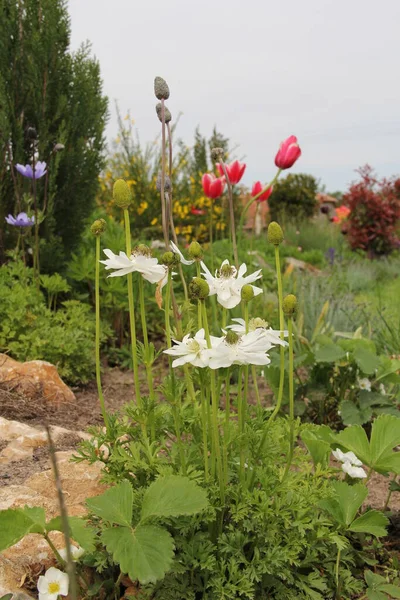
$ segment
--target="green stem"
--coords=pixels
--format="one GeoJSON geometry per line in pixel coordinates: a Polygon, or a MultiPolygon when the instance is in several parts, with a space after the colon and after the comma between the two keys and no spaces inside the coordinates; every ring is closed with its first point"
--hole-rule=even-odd
{"type": "MultiPolygon", "coordinates": [[[[221,503],[224,504],[225,500],[225,491],[222,460],[220,444],[220,440],[218,422],[218,398],[216,392],[215,370],[210,369],[211,392],[212,408],[212,418],[213,436],[219,482],[221,503]]],[[[203,320],[208,348],[211,349],[211,342],[205,305],[203,300],[203,320]]]]}
{"type": "Polygon", "coordinates": [[[43,536],[46,541],[53,552],[55,556],[58,563],[63,567],[66,565],[66,561],[62,558],[49,536],[46,532],[43,536]]]}
{"type": "Polygon", "coordinates": [[[339,576],[340,564],[341,550],[342,549],[338,548],[337,557],[335,566],[335,570],[336,590],[336,598],[340,600],[340,585],[339,576]]]}
{"type": "Polygon", "coordinates": [[[382,510],[383,510],[384,513],[387,510],[392,493],[393,490],[390,487],[391,483],[395,483],[396,481],[397,475],[394,475],[394,476],[392,480],[389,485],[389,488],[387,497],[384,505],[382,510]]]}
{"type": "Polygon", "coordinates": [[[214,274],[214,263],[213,242],[213,201],[214,200],[210,199],[210,209],[209,230],[209,237],[210,255],[211,269],[211,273],[214,274]]]}
{"type": "Polygon", "coordinates": [[[99,400],[104,423],[107,428],[109,424],[105,406],[105,402],[102,389],[101,377],[100,354],[100,235],[96,235],[96,253],[95,276],[95,319],[96,323],[95,346],[96,379],[99,400]]]}
{"type": "Polygon", "coordinates": [[[258,412],[260,412],[262,407],[261,406],[261,400],[258,386],[257,377],[256,366],[252,364],[251,372],[252,370],[252,377],[255,391],[257,404],[257,408],[258,412]]]}
{"type": "Polygon", "coordinates": [[[225,163],[221,160],[220,165],[222,168],[226,180],[228,191],[229,208],[230,218],[230,228],[232,241],[233,251],[233,255],[235,263],[236,268],[239,269],[239,263],[237,245],[235,224],[235,220],[233,198],[233,192],[232,185],[229,178],[226,167],[225,163]]]}
{"type": "Polygon", "coordinates": [[[149,390],[149,395],[151,407],[151,416],[150,420],[151,440],[154,441],[155,437],[154,410],[154,406],[155,398],[153,380],[151,356],[150,358],[148,335],[146,317],[145,307],[144,284],[143,278],[141,274],[139,274],[139,298],[141,318],[142,330],[144,346],[144,357],[147,381],[149,390]]]}
{"type": "Polygon", "coordinates": [[[224,465],[225,483],[227,486],[228,480],[228,445],[230,441],[230,379],[231,375],[230,368],[228,368],[226,376],[225,395],[225,417],[224,440],[224,465]]]}
{"type": "MultiPolygon", "coordinates": [[[[275,257],[277,277],[278,296],[280,331],[280,336],[283,341],[284,338],[284,316],[282,307],[283,305],[283,292],[282,277],[280,261],[279,246],[275,245],[275,257]]],[[[280,348],[280,376],[278,394],[277,404],[270,418],[272,422],[280,410],[283,396],[284,384],[284,348],[283,344],[280,348]]]]}
{"type": "Polygon", "coordinates": [[[293,457],[294,449],[294,367],[293,344],[293,321],[291,317],[289,317],[288,322],[289,348],[289,412],[290,428],[289,451],[284,476],[285,477],[289,471],[293,457]]]}
{"type": "MultiPolygon", "coordinates": [[[[133,292],[133,282],[132,273],[127,273],[128,289],[128,296],[129,316],[131,340],[131,350],[133,367],[135,391],[136,403],[138,408],[142,408],[138,367],[137,348],[136,328],[135,317],[135,312],[133,292]]],[[[125,235],[126,241],[126,253],[129,258],[131,255],[131,241],[129,212],[124,208],[125,235]]]]}
{"type": "Polygon", "coordinates": [[[209,469],[208,458],[208,435],[207,431],[208,429],[207,406],[206,394],[204,392],[204,385],[203,380],[202,373],[200,373],[200,384],[201,410],[202,424],[203,446],[204,468],[204,476],[205,482],[208,482],[209,469]]]}

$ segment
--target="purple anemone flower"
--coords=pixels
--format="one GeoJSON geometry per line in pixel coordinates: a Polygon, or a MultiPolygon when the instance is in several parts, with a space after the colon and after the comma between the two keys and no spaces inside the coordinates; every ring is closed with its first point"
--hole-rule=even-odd
{"type": "Polygon", "coordinates": [[[35,220],[34,216],[30,217],[29,218],[25,212],[21,212],[15,217],[11,216],[13,215],[9,215],[5,219],[8,224],[18,227],[28,227],[34,225],[35,220]]]}
{"type": "Polygon", "coordinates": [[[45,162],[38,161],[35,165],[35,170],[34,174],[31,165],[26,165],[16,164],[15,166],[18,172],[22,175],[31,179],[39,179],[45,175],[47,166],[45,162]]]}

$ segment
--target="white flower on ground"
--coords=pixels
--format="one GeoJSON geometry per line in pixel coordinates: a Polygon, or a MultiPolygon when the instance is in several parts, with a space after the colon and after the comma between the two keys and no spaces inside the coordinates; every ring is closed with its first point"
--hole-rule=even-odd
{"type": "MultiPolygon", "coordinates": [[[[262,331],[265,338],[267,340],[273,345],[277,344],[286,346],[287,342],[283,341],[280,337],[280,331],[268,327],[268,323],[264,320],[260,318],[253,318],[249,320],[249,332],[258,330],[262,331]]],[[[241,318],[233,318],[232,321],[236,324],[227,326],[226,329],[231,330],[239,334],[246,334],[246,327],[245,320],[241,318]]],[[[284,331],[284,336],[288,336],[288,331],[284,331]]]]}
{"type": "Polygon", "coordinates": [[[229,367],[234,364],[245,365],[269,365],[270,359],[266,353],[273,345],[266,340],[262,330],[256,330],[240,336],[232,331],[228,332],[226,338],[221,338],[221,342],[216,347],[209,351],[209,361],[208,366],[212,369],[224,368],[229,367]]]}
{"type": "Polygon", "coordinates": [[[192,260],[189,260],[185,259],[182,253],[179,249],[174,242],[171,241],[170,244],[171,248],[174,253],[179,255],[180,259],[180,262],[185,265],[191,265],[196,261],[192,260]]]}
{"type": "Polygon", "coordinates": [[[371,390],[371,383],[369,379],[367,378],[361,378],[363,379],[358,379],[358,383],[360,390],[365,390],[370,392],[371,390]]]}
{"type": "Polygon", "coordinates": [[[353,465],[349,462],[345,462],[342,466],[342,470],[351,477],[354,478],[366,478],[367,476],[366,472],[365,471],[362,467],[358,467],[353,465]]]}
{"type": "Polygon", "coordinates": [[[367,474],[362,467],[362,463],[352,451],[344,453],[338,448],[334,451],[332,453],[337,460],[343,463],[342,466],[342,470],[352,478],[366,478],[367,474]]]}
{"type": "Polygon", "coordinates": [[[110,273],[109,277],[123,276],[129,273],[138,272],[142,275],[144,279],[154,284],[158,283],[162,281],[166,283],[168,270],[166,266],[158,264],[157,258],[153,258],[147,254],[144,254],[134,251],[129,258],[125,252],[120,252],[118,256],[108,249],[104,249],[104,253],[108,258],[100,262],[106,266],[106,270],[114,269],[114,272],[110,273]]]}
{"type": "MultiPolygon", "coordinates": [[[[85,551],[82,547],[71,544],[70,547],[72,558],[74,562],[78,561],[84,553],[85,551]]],[[[59,549],[59,553],[62,559],[66,561],[67,559],[67,550],[68,549],[64,548],[60,550],[59,549]]]]}
{"type": "MultiPolygon", "coordinates": [[[[172,363],[173,368],[185,365],[189,363],[195,366],[203,368],[208,366],[210,351],[207,346],[207,342],[205,338],[205,329],[200,329],[192,338],[190,334],[185,335],[182,341],[173,340],[175,344],[172,348],[163,351],[165,353],[172,356],[177,357],[172,363]]],[[[223,340],[223,338],[217,338],[210,335],[210,339],[212,348],[216,348],[223,340]]]]}
{"type": "MultiPolygon", "coordinates": [[[[241,291],[244,286],[252,283],[261,278],[261,270],[257,270],[253,274],[246,276],[247,266],[243,263],[238,270],[233,266],[231,266],[228,260],[224,260],[220,269],[216,271],[215,276],[213,276],[204,263],[200,262],[204,273],[202,273],[210,288],[209,296],[217,294],[217,301],[226,309],[231,309],[238,305],[241,301],[241,291]]],[[[255,297],[262,293],[262,289],[252,285],[255,297]]]]}
{"type": "Polygon", "coordinates": [[[338,447],[335,452],[334,450],[332,453],[337,460],[344,463],[348,462],[349,463],[356,466],[362,466],[362,462],[358,459],[354,453],[350,451],[350,452],[343,453],[338,447]]]}
{"type": "Polygon", "coordinates": [[[44,576],[40,576],[38,580],[37,587],[39,594],[39,600],[57,600],[59,595],[65,596],[68,594],[69,582],[68,575],[54,567],[50,567],[46,572],[44,576]]]}

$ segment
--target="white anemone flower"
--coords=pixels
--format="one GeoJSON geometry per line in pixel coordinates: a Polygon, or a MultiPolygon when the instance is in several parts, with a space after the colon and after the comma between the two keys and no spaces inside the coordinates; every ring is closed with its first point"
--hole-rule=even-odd
{"type": "Polygon", "coordinates": [[[142,275],[144,279],[154,284],[158,283],[161,281],[166,282],[168,270],[165,265],[158,264],[157,258],[153,258],[148,254],[134,251],[129,258],[125,252],[120,252],[118,256],[109,249],[104,249],[104,253],[108,258],[100,262],[106,266],[106,270],[115,269],[108,277],[124,276],[129,273],[138,272],[142,275]]]}
{"type": "Polygon", "coordinates": [[[68,575],[54,567],[50,567],[46,572],[44,576],[40,576],[38,580],[37,587],[39,594],[39,600],[57,600],[59,595],[66,596],[68,595],[69,581],[68,575]]]}
{"type": "Polygon", "coordinates": [[[342,466],[342,470],[352,478],[358,478],[362,479],[367,477],[367,475],[365,471],[362,467],[358,467],[353,465],[349,462],[345,462],[342,466]]]}
{"type": "MultiPolygon", "coordinates": [[[[210,290],[209,295],[217,295],[218,302],[226,309],[231,309],[238,305],[241,301],[241,291],[243,286],[251,284],[261,278],[261,269],[256,271],[252,275],[245,276],[248,267],[243,263],[238,270],[233,266],[231,266],[228,260],[224,260],[220,269],[216,271],[214,277],[202,261],[201,264],[203,271],[203,275],[209,286],[210,290]]],[[[254,297],[262,293],[262,289],[252,285],[254,297]]]]}
{"type": "Polygon", "coordinates": [[[362,462],[358,459],[354,453],[350,451],[350,452],[343,453],[338,447],[336,450],[332,452],[333,456],[339,461],[343,463],[347,462],[355,466],[362,466],[362,462]]]}
{"type": "Polygon", "coordinates": [[[366,472],[362,467],[362,463],[352,451],[344,453],[338,448],[334,451],[332,453],[337,460],[343,463],[342,466],[342,470],[352,478],[366,478],[367,476],[366,472]]]}
{"type": "Polygon", "coordinates": [[[220,338],[223,341],[209,351],[209,361],[208,366],[212,369],[224,368],[229,367],[234,364],[245,365],[269,365],[270,359],[266,352],[273,346],[265,338],[262,330],[256,330],[240,336],[230,331],[225,338],[220,338]]]}
{"type": "MultiPolygon", "coordinates": [[[[249,332],[258,330],[262,331],[265,338],[267,340],[273,345],[281,345],[286,346],[287,344],[280,336],[281,332],[268,327],[268,323],[264,320],[260,318],[253,318],[249,320],[249,325],[248,330],[249,332]]],[[[226,329],[234,331],[240,335],[246,333],[246,324],[244,319],[240,318],[234,318],[231,320],[235,323],[232,325],[228,325],[226,329]]],[[[285,337],[288,335],[288,331],[286,330],[283,332],[285,337]]]]}
{"type": "Polygon", "coordinates": [[[174,253],[179,255],[181,263],[188,266],[193,264],[196,261],[192,260],[189,260],[185,259],[182,253],[179,249],[178,246],[171,241],[170,244],[170,246],[172,250],[174,253]]]}
{"type": "Polygon", "coordinates": [[[361,378],[363,379],[358,379],[358,383],[360,390],[364,390],[370,392],[371,390],[371,381],[367,378],[361,378]]]}
{"type": "MultiPolygon", "coordinates": [[[[79,560],[84,553],[85,551],[82,547],[71,544],[70,547],[71,554],[72,556],[72,560],[75,562],[79,561],[79,560]]],[[[67,550],[68,549],[64,548],[60,550],[59,549],[59,553],[62,559],[66,561],[67,559],[67,550]]]]}
{"type": "MultiPolygon", "coordinates": [[[[185,365],[189,363],[195,366],[203,368],[208,366],[210,351],[208,348],[204,329],[200,329],[192,338],[190,334],[185,335],[182,341],[174,340],[175,345],[169,349],[163,351],[166,354],[177,357],[172,363],[173,368],[185,365]]],[[[212,348],[216,348],[223,340],[223,338],[217,338],[210,335],[210,339],[212,348]]]]}

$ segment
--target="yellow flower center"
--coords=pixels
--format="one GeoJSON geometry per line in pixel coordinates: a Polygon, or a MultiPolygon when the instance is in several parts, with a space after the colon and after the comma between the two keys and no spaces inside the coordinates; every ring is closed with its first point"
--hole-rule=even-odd
{"type": "Polygon", "coordinates": [[[57,582],[50,582],[48,586],[48,593],[52,594],[59,593],[60,591],[60,584],[57,582]]]}
{"type": "Polygon", "coordinates": [[[190,351],[197,354],[201,349],[200,345],[197,341],[193,339],[188,341],[187,346],[190,351]]]}

